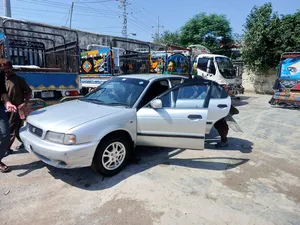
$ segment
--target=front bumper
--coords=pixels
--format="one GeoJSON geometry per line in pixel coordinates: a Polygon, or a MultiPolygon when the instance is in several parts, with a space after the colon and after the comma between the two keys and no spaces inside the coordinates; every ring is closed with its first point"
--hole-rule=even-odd
{"type": "Polygon", "coordinates": [[[89,143],[67,146],[69,145],[62,145],[50,142],[42,139],[29,132],[24,126],[20,131],[20,137],[24,145],[26,150],[36,156],[45,163],[58,168],[65,168],[69,169],[74,168],[78,168],[91,166],[94,154],[97,147],[98,143],[89,143]]]}

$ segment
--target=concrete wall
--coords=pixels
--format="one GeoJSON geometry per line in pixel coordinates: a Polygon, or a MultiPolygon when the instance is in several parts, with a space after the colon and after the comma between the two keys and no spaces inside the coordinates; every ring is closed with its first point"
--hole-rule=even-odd
{"type": "MultiPolygon", "coordinates": [[[[109,46],[110,43],[113,38],[117,38],[121,39],[126,40],[125,38],[107,35],[88,32],[78,30],[74,30],[78,33],[79,39],[79,45],[81,49],[86,49],[88,44],[94,44],[105,45],[109,46]]],[[[58,29],[60,28],[56,26],[46,25],[50,28],[46,28],[33,25],[22,24],[11,22],[13,23],[7,23],[10,27],[19,28],[28,30],[32,30],[46,32],[53,34],[58,34],[64,36],[67,42],[73,40],[75,36],[72,32],[68,31],[62,31],[58,29]]],[[[132,50],[136,48],[143,47],[138,43],[146,43],[150,45],[152,50],[157,50],[163,46],[148,42],[143,42],[133,39],[128,38],[128,40],[135,42],[137,44],[128,44],[128,48],[132,50]]],[[[33,34],[30,32],[13,31],[11,30],[8,32],[16,34],[28,35],[32,36],[33,34]]],[[[55,36],[56,42],[61,44],[63,43],[62,38],[55,36]]],[[[0,17],[0,27],[2,27],[3,21],[8,18],[0,17]]],[[[34,36],[45,37],[45,35],[40,34],[36,34],[34,36]]],[[[53,39],[54,36],[49,35],[47,38],[53,39]]],[[[45,41],[46,45],[50,45],[50,41],[45,41]]],[[[119,45],[116,47],[125,47],[123,43],[123,45],[119,45]]],[[[21,20],[15,20],[18,21],[23,21],[21,20]]],[[[46,24],[41,24],[44,25],[46,24]]]]}
{"type": "Polygon", "coordinates": [[[265,74],[256,74],[246,68],[245,68],[243,72],[242,79],[243,77],[243,85],[245,89],[246,92],[253,92],[263,94],[272,94],[274,93],[273,88],[276,78],[276,70],[271,70],[269,71],[265,74]]]}

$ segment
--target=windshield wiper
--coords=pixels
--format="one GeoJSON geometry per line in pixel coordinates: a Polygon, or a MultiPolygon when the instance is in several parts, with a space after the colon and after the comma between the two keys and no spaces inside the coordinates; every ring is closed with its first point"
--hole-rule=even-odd
{"type": "Polygon", "coordinates": [[[94,99],[81,98],[80,100],[82,101],[91,102],[97,104],[104,104],[104,102],[100,100],[94,99]]]}
{"type": "Polygon", "coordinates": [[[126,103],[113,102],[111,103],[107,103],[107,105],[118,106],[125,106],[125,107],[129,108],[129,105],[125,104],[126,103]]]}

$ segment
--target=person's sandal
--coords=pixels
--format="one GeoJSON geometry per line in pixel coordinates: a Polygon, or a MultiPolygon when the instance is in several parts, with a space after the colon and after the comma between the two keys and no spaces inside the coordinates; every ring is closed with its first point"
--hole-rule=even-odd
{"type": "Polygon", "coordinates": [[[5,166],[6,167],[0,167],[0,172],[3,173],[7,173],[11,171],[9,167],[5,166]]]}
{"type": "Polygon", "coordinates": [[[4,156],[4,157],[8,157],[6,156],[10,155],[14,153],[14,151],[10,149],[8,150],[7,150],[4,156]]]}

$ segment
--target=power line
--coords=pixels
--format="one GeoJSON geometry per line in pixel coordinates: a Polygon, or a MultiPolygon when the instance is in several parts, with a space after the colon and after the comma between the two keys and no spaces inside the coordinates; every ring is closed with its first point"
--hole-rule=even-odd
{"type": "MultiPolygon", "coordinates": [[[[88,1],[80,0],[74,0],[73,17],[76,16],[105,17],[103,18],[116,18],[122,16],[122,22],[123,20],[122,29],[122,35],[127,37],[128,22],[132,25],[147,33],[152,34],[153,32],[151,25],[145,24],[144,19],[145,13],[139,12],[135,7],[130,7],[137,15],[128,15],[127,11],[129,6],[128,1],[130,0],[86,0],[88,1]],[[118,1],[122,9],[122,13],[107,6],[103,3],[112,3],[118,1]],[[107,9],[103,9],[96,8],[92,5],[86,3],[99,4],[99,7],[104,7],[107,9]],[[93,16],[91,12],[96,12],[93,16]]],[[[46,10],[41,9],[28,8],[27,10],[39,11],[47,13],[54,13],[63,14],[69,17],[66,23],[70,22],[70,4],[56,0],[16,0],[24,3],[25,2],[36,5],[45,6],[44,9],[51,8],[55,8],[55,10],[46,10]],[[57,11],[56,9],[61,9],[57,11]]],[[[77,27],[79,20],[72,26],[77,27]]],[[[63,23],[64,23],[66,18],[64,16],[63,23]]],[[[22,8],[22,12],[27,8],[22,8]]],[[[26,15],[29,15],[37,12],[34,12],[26,15]]],[[[77,21],[72,19],[72,23],[73,22],[77,21]]],[[[146,11],[143,7],[143,11],[147,12],[146,11]]],[[[16,6],[12,9],[15,10],[16,6]]]]}
{"type": "Polygon", "coordinates": [[[151,28],[152,27],[148,26],[142,22],[137,18],[135,16],[131,15],[131,16],[134,20],[134,21],[142,26],[146,29],[152,30],[151,29],[151,28]]]}
{"type": "MultiPolygon", "coordinates": [[[[55,8],[60,8],[69,9],[70,7],[70,5],[68,4],[51,1],[43,0],[45,1],[37,0],[19,0],[17,1],[25,2],[37,5],[41,5],[50,7],[55,8]]],[[[119,16],[119,12],[118,11],[114,11],[101,9],[101,11],[97,10],[96,10],[83,2],[80,2],[88,7],[82,7],[78,8],[74,7],[74,11],[86,12],[90,12],[92,10],[96,12],[98,13],[96,14],[103,14],[107,15],[107,13],[114,14],[118,14],[119,16]]],[[[76,7],[76,4],[75,5],[76,7]]]]}
{"type": "Polygon", "coordinates": [[[65,28],[66,27],[70,17],[70,9],[67,15],[67,19],[65,24],[65,28]]]}
{"type": "Polygon", "coordinates": [[[134,21],[130,20],[128,20],[130,23],[137,27],[138,27],[146,32],[150,34],[152,34],[152,32],[150,32],[144,28],[134,21]]]}
{"type": "MultiPolygon", "coordinates": [[[[29,14],[44,15],[44,13],[40,14],[37,13],[39,12],[35,12],[37,11],[49,13],[66,14],[66,12],[58,11],[45,10],[32,8],[15,7],[12,7],[13,11],[19,11],[24,12],[24,9],[30,11],[36,11],[34,12],[36,13],[31,13],[29,14]]],[[[89,16],[94,17],[105,17],[112,18],[116,18],[119,16],[107,16],[103,14],[98,15],[94,15],[81,13],[76,13],[75,15],[89,16]]],[[[68,10],[68,14],[70,11],[71,10],[68,10]]],[[[76,10],[75,8],[74,10],[76,10]]]]}
{"type": "Polygon", "coordinates": [[[152,18],[146,17],[145,14],[142,14],[141,11],[137,11],[137,10],[130,6],[128,7],[137,14],[139,14],[141,19],[147,19],[147,22],[152,20],[152,18]]]}
{"type": "MultiPolygon", "coordinates": [[[[102,1],[86,1],[83,3],[101,3],[110,2],[117,1],[115,0],[104,0],[102,1]]],[[[78,1],[75,2],[78,3],[82,3],[84,2],[78,1]]]]}

